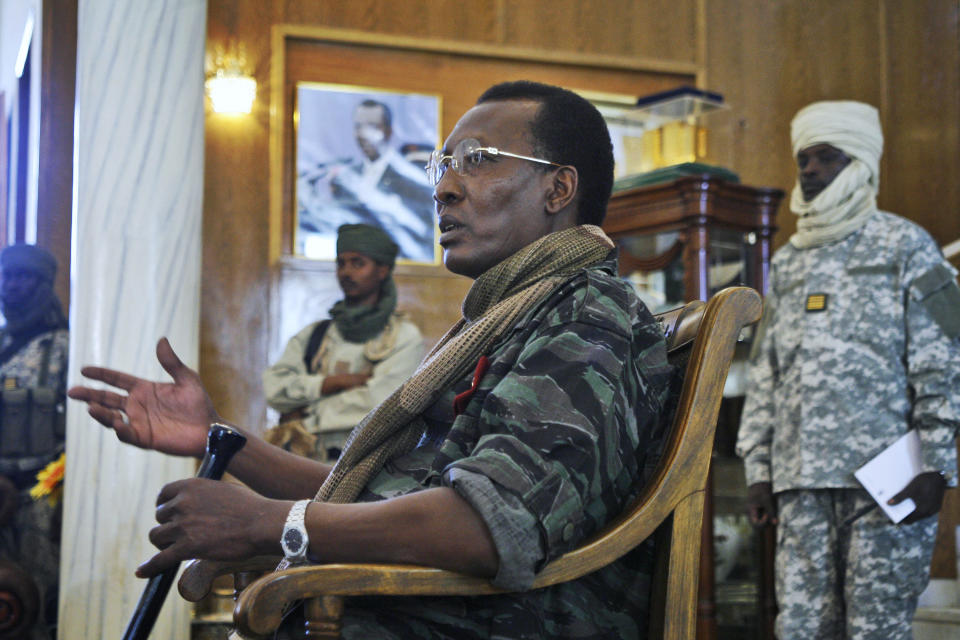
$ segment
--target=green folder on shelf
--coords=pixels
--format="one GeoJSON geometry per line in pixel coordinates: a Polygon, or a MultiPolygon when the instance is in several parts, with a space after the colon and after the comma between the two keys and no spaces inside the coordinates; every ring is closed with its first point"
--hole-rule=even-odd
{"type": "Polygon", "coordinates": [[[638,187],[673,181],[677,179],[694,175],[708,175],[731,182],[740,183],[739,175],[726,168],[700,163],[691,162],[674,165],[657,169],[647,172],[629,175],[618,179],[614,182],[613,191],[615,192],[638,187]]]}

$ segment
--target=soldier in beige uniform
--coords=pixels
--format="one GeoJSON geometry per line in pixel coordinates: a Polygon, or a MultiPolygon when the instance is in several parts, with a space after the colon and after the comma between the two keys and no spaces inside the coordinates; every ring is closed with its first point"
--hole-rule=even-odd
{"type": "Polygon", "coordinates": [[[423,355],[423,341],[419,329],[396,310],[397,292],[391,275],[398,247],[383,230],[366,225],[352,224],[339,227],[337,246],[337,278],[346,298],[330,308],[331,319],[312,323],[291,338],[279,360],[262,374],[268,405],[282,413],[281,426],[267,434],[269,440],[276,443],[304,441],[310,442],[316,459],[323,461],[336,458],[352,428],[414,372],[423,355]]]}
{"type": "Polygon", "coordinates": [[[796,114],[790,130],[799,173],[790,208],[799,215],[798,230],[772,260],[770,289],[755,346],[737,449],[745,461],[751,519],[757,524],[777,523],[776,587],[779,610],[776,626],[779,639],[805,638],[909,639],[918,596],[927,583],[938,513],[946,486],[956,482],[957,467],[955,441],[960,416],[958,336],[960,332],[960,294],[953,270],[927,232],[906,219],[877,209],[876,199],[883,140],[877,110],[866,104],[846,101],[813,103],[796,114]],[[913,428],[921,443],[921,471],[891,502],[913,499],[917,509],[895,526],[855,479],[854,471],[913,428]]]}

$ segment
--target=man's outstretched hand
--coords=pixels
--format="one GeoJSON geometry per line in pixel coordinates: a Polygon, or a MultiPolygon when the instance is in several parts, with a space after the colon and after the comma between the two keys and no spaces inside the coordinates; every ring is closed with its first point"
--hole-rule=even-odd
{"type": "Polygon", "coordinates": [[[888,504],[893,505],[897,504],[908,498],[913,500],[916,506],[915,510],[902,520],[900,524],[910,524],[938,513],[942,506],[943,497],[946,487],[946,482],[941,474],[937,472],[926,472],[916,475],[907,486],[889,500],[888,504]]]}
{"type": "Polygon", "coordinates": [[[175,353],[166,338],[161,338],[156,347],[157,358],[163,368],[173,379],[172,383],[153,382],[115,370],[92,366],[82,367],[81,374],[88,378],[105,383],[126,392],[126,395],[107,390],[83,386],[72,387],[68,392],[68,397],[88,403],[88,414],[105,426],[114,430],[119,440],[141,448],[155,450],[170,454],[200,457],[204,454],[209,423],[220,420],[197,373],[185,365],[175,353]]]}

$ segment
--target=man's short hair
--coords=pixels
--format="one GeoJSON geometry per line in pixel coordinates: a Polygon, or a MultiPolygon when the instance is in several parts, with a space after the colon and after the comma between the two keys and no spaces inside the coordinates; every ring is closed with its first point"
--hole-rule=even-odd
{"type": "Polygon", "coordinates": [[[613,185],[614,162],[611,140],[605,121],[594,105],[574,92],[559,87],[528,81],[513,81],[495,85],[486,90],[477,100],[477,104],[505,100],[531,100],[541,104],[531,125],[536,155],[555,163],[575,166],[579,179],[578,223],[602,225],[613,185]]]}
{"type": "Polygon", "coordinates": [[[380,107],[385,128],[392,129],[392,113],[389,107],[385,103],[372,99],[364,99],[356,108],[373,108],[380,107]]]}

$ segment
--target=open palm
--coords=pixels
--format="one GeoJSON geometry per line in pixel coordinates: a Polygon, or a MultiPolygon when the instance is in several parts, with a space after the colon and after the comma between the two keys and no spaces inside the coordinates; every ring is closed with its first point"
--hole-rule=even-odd
{"type": "Polygon", "coordinates": [[[91,366],[85,367],[80,371],[85,377],[102,382],[125,391],[126,395],[107,390],[81,386],[72,387],[68,392],[69,397],[88,403],[88,413],[101,424],[114,430],[119,440],[142,448],[156,450],[175,455],[201,456],[204,451],[209,424],[219,419],[197,373],[185,365],[174,352],[167,340],[163,338],[158,342],[156,351],[159,362],[174,380],[170,383],[153,382],[115,370],[91,366]]]}

